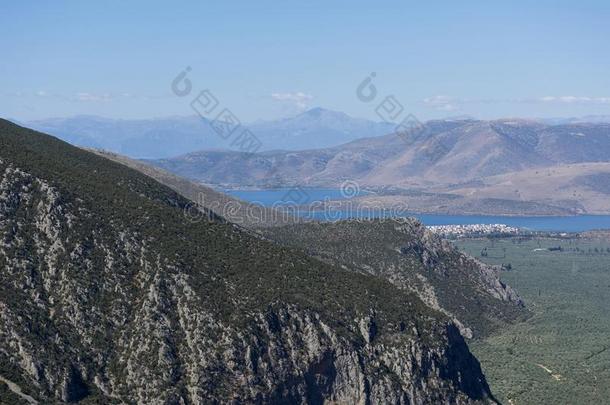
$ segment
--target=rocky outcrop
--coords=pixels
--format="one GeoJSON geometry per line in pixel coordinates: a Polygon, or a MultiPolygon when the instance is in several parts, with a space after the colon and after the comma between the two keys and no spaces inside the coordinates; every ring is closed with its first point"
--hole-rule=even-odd
{"type": "Polygon", "coordinates": [[[452,243],[427,230],[422,223],[414,219],[407,219],[395,227],[396,231],[405,235],[409,235],[410,240],[406,242],[400,249],[402,254],[416,254],[427,270],[433,271],[441,275],[446,276],[460,268],[469,270],[467,276],[483,291],[499,300],[515,304],[517,306],[524,306],[524,302],[514,289],[500,281],[498,268],[484,263],[468,255],[459,252],[452,243]]]}
{"type": "Polygon", "coordinates": [[[0,375],[40,403],[90,401],[108,403],[185,404],[295,403],[300,404],[344,403],[357,404],[471,404],[495,402],[479,366],[461,336],[445,316],[424,305],[415,295],[400,290],[380,278],[343,271],[294,250],[280,247],[254,237],[231,224],[213,217],[192,225],[182,214],[189,201],[140,174],[52,139],[0,122],[0,375]]]}
{"type": "Polygon", "coordinates": [[[521,298],[511,287],[503,283],[499,277],[499,270],[460,252],[449,242],[428,231],[420,222],[412,218],[396,218],[394,219],[353,220],[330,223],[308,223],[261,230],[264,235],[280,243],[301,248],[325,261],[355,272],[375,275],[386,279],[398,287],[416,294],[425,303],[449,316],[467,338],[487,335],[500,326],[527,317],[528,313],[521,298]]]}

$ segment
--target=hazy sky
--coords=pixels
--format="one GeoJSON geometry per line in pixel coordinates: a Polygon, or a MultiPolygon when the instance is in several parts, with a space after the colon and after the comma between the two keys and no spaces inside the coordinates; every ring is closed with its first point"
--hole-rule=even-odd
{"type": "Polygon", "coordinates": [[[243,121],[278,118],[315,105],[343,111],[355,116],[374,118],[375,101],[366,103],[356,97],[356,87],[371,72],[377,73],[374,82],[380,97],[393,94],[407,109],[422,119],[469,114],[482,118],[514,116],[529,117],[580,116],[590,114],[610,114],[610,1],[505,1],[503,6],[494,1],[395,1],[227,1],[157,2],[153,1],[103,2],[64,1],[42,2],[9,1],[0,5],[0,116],[22,119],[89,114],[125,118],[191,114],[188,97],[176,97],[169,86],[176,75],[188,65],[194,93],[207,88],[243,121]]]}

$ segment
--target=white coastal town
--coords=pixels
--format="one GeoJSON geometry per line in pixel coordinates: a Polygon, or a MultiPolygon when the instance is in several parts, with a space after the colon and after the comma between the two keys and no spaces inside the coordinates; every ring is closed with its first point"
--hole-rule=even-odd
{"type": "Polygon", "coordinates": [[[466,224],[462,225],[442,225],[428,226],[427,228],[434,233],[443,237],[463,237],[475,235],[491,235],[489,234],[515,235],[519,234],[523,231],[519,228],[513,227],[503,224],[466,224]]]}

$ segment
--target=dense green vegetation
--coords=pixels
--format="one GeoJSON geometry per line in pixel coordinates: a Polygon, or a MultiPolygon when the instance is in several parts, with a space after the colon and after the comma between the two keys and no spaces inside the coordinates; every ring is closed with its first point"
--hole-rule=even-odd
{"type": "Polygon", "coordinates": [[[534,316],[525,322],[511,326],[488,338],[471,344],[471,348],[480,361],[493,391],[504,404],[610,404],[610,263],[610,240],[572,239],[512,239],[496,240],[482,239],[465,239],[455,242],[461,249],[491,264],[511,264],[512,270],[503,272],[502,279],[519,291],[534,316]],[[485,257],[480,257],[482,252],[486,252],[485,257]]]}
{"type": "MultiPolygon", "coordinates": [[[[110,231],[111,224],[116,224],[147,239],[151,247],[165,259],[175,261],[182,267],[190,270],[195,282],[215,296],[208,296],[207,303],[218,312],[233,317],[236,309],[229,303],[224,294],[224,286],[207,289],[217,282],[208,279],[220,275],[234,284],[251,306],[262,310],[273,302],[285,299],[322,312],[348,310],[347,319],[354,315],[353,311],[367,313],[369,308],[378,306],[370,301],[377,301],[392,313],[406,302],[414,302],[414,314],[405,309],[399,311],[411,318],[415,313],[434,314],[411,293],[409,299],[400,291],[393,305],[387,295],[387,288],[394,288],[386,281],[331,268],[295,250],[282,248],[239,231],[234,226],[211,214],[212,221],[193,223],[183,216],[183,211],[191,202],[170,189],[132,169],[67,144],[54,138],[0,120],[0,159],[6,159],[22,170],[48,182],[60,192],[66,205],[76,204],[90,211],[94,215],[78,228],[78,240],[92,241],[88,236],[95,230],[110,231]]],[[[24,220],[29,214],[23,211],[24,220]]]]}
{"type": "MultiPolygon", "coordinates": [[[[353,321],[374,311],[377,339],[387,345],[415,338],[431,347],[443,344],[446,317],[426,306],[415,294],[401,290],[381,278],[346,271],[312,258],[297,249],[281,247],[257,237],[211,214],[207,220],[192,224],[183,214],[190,202],[175,192],[138,172],[55,139],[0,120],[0,173],[5,173],[12,182],[5,191],[11,195],[4,207],[5,246],[0,257],[0,300],[21,323],[14,327],[38,350],[37,357],[49,373],[63,374],[75,363],[92,374],[108,370],[120,380],[126,373],[117,356],[120,332],[137,336],[141,323],[136,320],[141,300],[151,288],[171,296],[163,287],[177,275],[185,277],[194,293],[188,309],[209,314],[232,331],[237,330],[252,338],[257,330],[257,316],[290,306],[300,311],[317,314],[323,322],[355,346],[364,345],[364,339],[353,321]],[[57,194],[50,218],[56,221],[57,238],[66,248],[58,254],[58,268],[51,269],[36,248],[36,243],[50,243],[36,226],[38,207],[48,202],[47,183],[57,194]],[[67,288],[44,289],[44,282],[60,272],[67,288]],[[88,327],[77,330],[68,320],[70,310],[77,311],[88,327]],[[41,297],[42,305],[34,303],[30,296],[41,297]],[[108,251],[116,253],[110,267],[108,251]],[[132,238],[122,243],[122,233],[132,238]],[[152,283],[159,277],[159,288],[152,283]],[[140,260],[129,259],[135,253],[140,260]]],[[[0,374],[20,385],[26,393],[40,399],[46,398],[34,390],[27,374],[17,367],[13,351],[0,350],[0,374]]],[[[78,392],[70,398],[98,400],[89,382],[78,377],[70,378],[78,392]]],[[[161,308],[173,330],[178,329],[177,301],[169,298],[161,308]]],[[[156,345],[141,355],[142,368],[164,372],[167,367],[156,366],[156,345]]],[[[184,334],[167,332],[172,347],[185,346],[184,334]]],[[[176,387],[184,383],[178,373],[176,387]]],[[[211,341],[219,341],[219,336],[209,335],[211,341]]],[[[146,318],[153,326],[157,317],[146,318]]]]}
{"type": "MultiPolygon", "coordinates": [[[[191,201],[198,207],[204,207],[224,217],[230,222],[244,226],[261,226],[280,225],[297,222],[300,218],[292,216],[289,212],[280,212],[272,208],[246,202],[184,178],[134,159],[106,151],[92,150],[92,152],[136,170],[170,188],[191,201]]],[[[201,218],[196,212],[190,212],[194,221],[201,218]]]]}

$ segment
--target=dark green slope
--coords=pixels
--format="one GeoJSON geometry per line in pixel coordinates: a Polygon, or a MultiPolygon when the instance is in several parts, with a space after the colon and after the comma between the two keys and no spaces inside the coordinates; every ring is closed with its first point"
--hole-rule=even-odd
{"type": "Polygon", "coordinates": [[[335,223],[306,223],[261,230],[268,237],[289,246],[299,247],[325,261],[361,274],[371,274],[388,280],[401,289],[414,292],[431,305],[451,316],[463,325],[462,330],[465,335],[477,337],[485,336],[505,325],[527,318],[529,314],[517,293],[499,280],[499,269],[484,264],[460,252],[449,243],[432,234],[416,219],[398,219],[362,220],[342,221],[335,223]]]}
{"type": "Polygon", "coordinates": [[[484,376],[461,337],[444,316],[424,305],[414,294],[401,291],[382,279],[341,270],[294,250],[264,241],[209,212],[209,220],[192,224],[184,214],[190,202],[168,188],[133,170],[50,137],[0,120],[0,375],[20,386],[23,391],[42,401],[90,401],[140,403],[321,403],[325,400],[349,402],[438,403],[471,403],[492,401],[484,376]]]}
{"type": "MultiPolygon", "coordinates": [[[[301,222],[299,218],[293,216],[288,212],[281,212],[275,209],[249,203],[238,199],[182,177],[177,176],[164,170],[134,159],[107,151],[99,150],[90,150],[94,153],[134,169],[170,188],[193,202],[193,207],[203,207],[215,212],[233,223],[247,227],[256,227],[275,226],[301,222]]],[[[193,220],[200,218],[193,212],[193,220]]]]}

